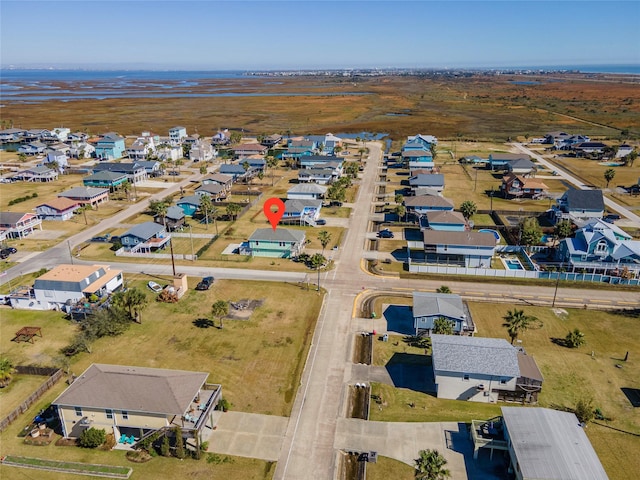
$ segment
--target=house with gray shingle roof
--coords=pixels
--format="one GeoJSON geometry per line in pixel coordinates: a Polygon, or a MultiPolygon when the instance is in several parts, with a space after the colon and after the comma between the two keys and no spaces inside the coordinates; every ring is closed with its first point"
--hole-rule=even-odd
{"type": "Polygon", "coordinates": [[[445,184],[444,174],[418,174],[409,178],[409,184],[414,196],[415,195],[421,195],[427,189],[435,191],[439,194],[444,190],[445,184]]]}
{"type": "Polygon", "coordinates": [[[182,208],[175,206],[169,206],[167,210],[166,215],[154,215],[154,222],[161,225],[165,225],[168,231],[173,231],[181,227],[185,224],[185,214],[182,208]]]}
{"type": "Polygon", "coordinates": [[[109,190],[105,188],[81,187],[74,187],[57,195],[58,197],[62,197],[77,201],[79,204],[83,205],[88,204],[92,206],[98,206],[99,204],[108,202],[109,198],[109,190]]]}
{"type": "Polygon", "coordinates": [[[305,232],[302,230],[279,228],[276,229],[268,228],[257,229],[249,238],[248,247],[241,253],[253,256],[280,258],[291,258],[300,254],[304,248],[306,237],[305,232]]]}
{"type": "Polygon", "coordinates": [[[409,213],[413,213],[416,215],[424,214],[430,211],[450,211],[454,209],[453,203],[444,197],[437,195],[417,195],[404,198],[403,203],[409,213]]]}
{"type": "Polygon", "coordinates": [[[120,236],[120,242],[126,250],[134,252],[148,252],[159,249],[164,248],[171,238],[170,234],[168,234],[163,225],[158,224],[154,222],[145,222],[140,224],[136,225],[120,236]]]}
{"type": "Polygon", "coordinates": [[[430,334],[433,329],[433,325],[436,319],[441,318],[446,319],[452,323],[454,333],[465,335],[473,335],[475,332],[475,326],[467,309],[459,295],[452,294],[421,292],[413,292],[413,318],[416,335],[426,334],[430,334]]]}
{"type": "Polygon", "coordinates": [[[562,197],[558,199],[556,208],[560,217],[563,213],[567,214],[571,219],[581,219],[583,220],[595,218],[602,218],[605,208],[603,194],[602,190],[586,190],[570,189],[564,193],[562,197]]]}
{"type": "Polygon", "coordinates": [[[108,171],[100,171],[83,178],[83,184],[88,187],[101,187],[110,189],[112,191],[129,181],[127,175],[123,173],[119,173],[108,171]]]}
{"type": "Polygon", "coordinates": [[[53,402],[60,418],[64,437],[78,438],[85,429],[92,427],[105,430],[107,434],[114,434],[117,443],[123,435],[131,436],[136,440],[159,429],[180,427],[187,438],[199,437],[203,429],[212,427],[212,413],[221,398],[221,386],[207,383],[208,373],[118,365],[92,364],[60,395],[53,402]]]}
{"type": "Polygon", "coordinates": [[[195,194],[199,196],[206,195],[210,197],[214,201],[219,201],[227,197],[227,191],[223,185],[211,183],[209,184],[205,184],[199,187],[195,190],[195,194]]]}
{"type": "Polygon", "coordinates": [[[432,346],[432,365],[438,399],[442,398],[486,402],[495,402],[498,398],[498,390],[516,390],[516,381],[520,375],[517,349],[503,339],[448,335],[440,335],[432,334],[431,338],[432,346]]]}
{"type": "Polygon", "coordinates": [[[13,178],[18,178],[21,180],[31,182],[47,182],[54,181],[58,179],[58,172],[54,169],[44,166],[37,166],[22,171],[16,174],[13,178]]]}
{"type": "Polygon", "coordinates": [[[287,191],[287,199],[315,200],[323,198],[327,191],[327,187],[311,183],[302,183],[304,184],[299,184],[292,187],[287,191]]]}

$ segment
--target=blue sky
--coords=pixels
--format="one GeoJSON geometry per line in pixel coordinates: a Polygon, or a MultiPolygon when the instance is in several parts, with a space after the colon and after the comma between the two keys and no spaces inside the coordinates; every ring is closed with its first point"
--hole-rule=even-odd
{"type": "Polygon", "coordinates": [[[454,1],[235,1],[49,1],[1,0],[0,5],[0,62],[2,66],[148,68],[203,69],[207,70],[375,67],[413,67],[417,68],[608,64],[640,64],[640,41],[636,30],[640,20],[640,1],[454,1]]]}

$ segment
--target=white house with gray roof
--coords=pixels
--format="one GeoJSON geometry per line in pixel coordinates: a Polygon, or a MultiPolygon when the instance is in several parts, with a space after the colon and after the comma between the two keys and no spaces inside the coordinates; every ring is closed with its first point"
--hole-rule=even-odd
{"type": "Polygon", "coordinates": [[[504,434],[508,449],[511,469],[515,474],[516,480],[608,480],[607,475],[583,428],[574,413],[541,408],[502,407],[502,415],[504,426],[504,434]]]}
{"type": "Polygon", "coordinates": [[[306,184],[299,184],[294,186],[287,191],[287,199],[310,200],[317,200],[323,198],[327,191],[327,187],[311,183],[306,184]]]}
{"type": "Polygon", "coordinates": [[[521,374],[518,357],[518,350],[504,339],[432,334],[431,338],[432,346],[432,365],[438,399],[442,398],[483,402],[497,402],[502,391],[516,391],[519,378],[521,374]]]}
{"type": "Polygon", "coordinates": [[[453,324],[453,330],[455,334],[472,335],[475,333],[475,326],[468,311],[459,295],[453,294],[422,292],[413,292],[413,310],[414,328],[417,335],[426,334],[430,334],[433,328],[435,320],[439,318],[445,318],[453,324]]]}
{"type": "Polygon", "coordinates": [[[59,396],[52,403],[56,408],[60,419],[64,437],[77,438],[86,428],[104,429],[107,434],[114,434],[117,443],[121,443],[121,436],[133,437],[136,441],[158,430],[180,427],[185,438],[193,438],[198,445],[203,428],[213,428],[212,413],[221,398],[221,386],[207,383],[208,373],[188,371],[102,364],[92,364],[59,396]]]}

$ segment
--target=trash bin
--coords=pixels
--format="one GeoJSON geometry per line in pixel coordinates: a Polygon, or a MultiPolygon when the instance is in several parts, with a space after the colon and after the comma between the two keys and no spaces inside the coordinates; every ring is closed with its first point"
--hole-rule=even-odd
{"type": "Polygon", "coordinates": [[[376,318],[376,313],[374,312],[371,313],[371,318],[374,319],[376,318]]]}

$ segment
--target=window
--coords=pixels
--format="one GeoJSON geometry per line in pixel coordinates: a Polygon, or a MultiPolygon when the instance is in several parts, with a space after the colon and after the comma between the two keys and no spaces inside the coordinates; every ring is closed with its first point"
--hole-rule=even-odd
{"type": "Polygon", "coordinates": [[[109,409],[106,409],[105,411],[107,420],[108,419],[113,419],[113,410],[109,409]]]}
{"type": "Polygon", "coordinates": [[[83,416],[82,409],[81,407],[74,407],[75,412],[76,416],[82,417],[83,416]]]}
{"type": "Polygon", "coordinates": [[[501,385],[506,385],[507,383],[507,379],[501,379],[500,382],[501,385]]]}
{"type": "Polygon", "coordinates": [[[468,374],[464,374],[463,376],[463,380],[465,381],[469,381],[470,379],[470,375],[468,374]]]}
{"type": "Polygon", "coordinates": [[[600,240],[597,244],[595,250],[595,254],[598,255],[606,254],[607,252],[607,242],[604,240],[600,240]]]}
{"type": "Polygon", "coordinates": [[[121,412],[123,420],[128,420],[129,416],[128,417],[128,413],[127,411],[123,411],[121,412]]]}

